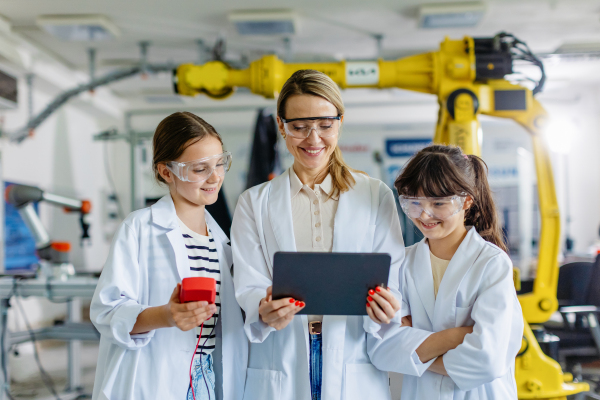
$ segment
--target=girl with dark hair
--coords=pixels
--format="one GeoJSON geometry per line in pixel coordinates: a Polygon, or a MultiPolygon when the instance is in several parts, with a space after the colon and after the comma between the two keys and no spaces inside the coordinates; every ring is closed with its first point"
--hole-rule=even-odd
{"type": "Polygon", "coordinates": [[[246,374],[248,344],[244,332],[241,311],[236,302],[231,274],[232,258],[228,238],[204,207],[216,201],[225,175],[231,163],[231,154],[223,151],[222,140],[214,128],[196,115],[186,112],[177,112],[167,117],[158,125],[153,140],[153,168],[157,181],[168,186],[169,193],[152,206],[131,213],[123,222],[114,237],[111,249],[91,304],[91,319],[101,335],[93,398],[100,400],[117,399],[242,400],[246,374]],[[216,303],[199,302],[179,303],[180,282],[187,277],[210,277],[217,281],[216,303]]]}
{"type": "Polygon", "coordinates": [[[403,373],[402,398],[430,400],[447,399],[518,399],[515,378],[515,358],[520,348],[523,331],[523,317],[513,284],[512,264],[507,254],[487,177],[487,168],[482,159],[476,156],[463,154],[459,147],[432,145],[418,152],[407,164],[395,183],[403,210],[425,237],[422,241],[406,249],[403,276],[400,283],[402,295],[401,327],[390,325],[383,328],[379,338],[369,338],[371,360],[379,369],[403,373]]]}

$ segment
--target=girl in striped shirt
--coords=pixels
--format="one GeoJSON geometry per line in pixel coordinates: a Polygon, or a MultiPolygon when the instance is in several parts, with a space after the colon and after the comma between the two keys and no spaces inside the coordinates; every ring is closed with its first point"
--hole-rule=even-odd
{"type": "Polygon", "coordinates": [[[225,175],[231,163],[231,155],[223,150],[222,140],[214,128],[196,115],[186,112],[178,112],[167,117],[158,125],[153,140],[153,165],[157,180],[168,187],[169,193],[152,206],[132,213],[125,220],[116,234],[91,306],[91,318],[102,335],[93,398],[100,400],[117,399],[242,400],[246,376],[248,343],[243,330],[242,314],[235,298],[232,277],[232,258],[228,238],[204,207],[216,201],[225,175]],[[188,277],[212,277],[218,282],[215,305],[204,301],[181,303],[179,297],[182,278],[188,277]]]}

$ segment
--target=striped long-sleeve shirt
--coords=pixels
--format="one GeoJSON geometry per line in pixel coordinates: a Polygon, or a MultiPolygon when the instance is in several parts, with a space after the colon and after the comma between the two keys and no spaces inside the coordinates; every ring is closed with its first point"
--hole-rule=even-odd
{"type": "MultiPolygon", "coordinates": [[[[221,311],[220,296],[220,269],[215,242],[209,229],[208,236],[204,236],[197,233],[188,228],[180,219],[179,224],[183,235],[183,239],[187,250],[191,277],[208,277],[216,279],[216,298],[215,303],[217,307],[217,312],[203,324],[202,337],[196,353],[196,358],[201,354],[208,354],[212,353],[215,347],[215,329],[218,317],[221,311]]],[[[200,328],[197,328],[196,339],[200,333],[200,328]]]]}

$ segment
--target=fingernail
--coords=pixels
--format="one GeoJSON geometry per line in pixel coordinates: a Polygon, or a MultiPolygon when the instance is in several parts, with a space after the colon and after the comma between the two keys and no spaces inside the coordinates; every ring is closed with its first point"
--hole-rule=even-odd
{"type": "Polygon", "coordinates": [[[381,291],[381,289],[378,285],[378,287],[376,287],[376,291],[379,292],[381,291]]]}
{"type": "Polygon", "coordinates": [[[305,305],[305,303],[303,302],[301,302],[300,307],[304,307],[305,305]]]}
{"type": "Polygon", "coordinates": [[[368,307],[371,307],[369,303],[366,303],[367,308],[368,307]]]}
{"type": "Polygon", "coordinates": [[[369,302],[373,301],[373,298],[370,296],[367,297],[367,298],[369,302]]]}
{"type": "Polygon", "coordinates": [[[292,298],[288,301],[291,303],[294,303],[295,301],[296,300],[292,298]]]}
{"type": "Polygon", "coordinates": [[[302,303],[300,301],[296,301],[295,304],[297,306],[301,306],[302,303]]]}
{"type": "Polygon", "coordinates": [[[375,293],[375,291],[371,289],[370,288],[369,293],[370,295],[374,295],[375,293]]]}

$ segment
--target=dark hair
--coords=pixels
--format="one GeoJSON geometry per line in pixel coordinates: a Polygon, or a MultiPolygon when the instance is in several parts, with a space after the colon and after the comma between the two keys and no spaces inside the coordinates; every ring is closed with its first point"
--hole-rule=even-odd
{"type": "Polygon", "coordinates": [[[485,240],[494,244],[506,252],[508,252],[499,223],[495,205],[487,178],[488,167],[480,157],[463,154],[460,148],[455,146],[431,145],[416,153],[408,162],[395,182],[395,186],[399,194],[409,196],[444,197],[462,194],[468,194],[473,200],[471,207],[465,212],[465,225],[472,225],[485,240]]]}
{"type": "Polygon", "coordinates": [[[158,171],[157,165],[175,160],[182,155],[186,148],[208,136],[216,137],[223,146],[223,141],[213,126],[209,124],[201,118],[194,114],[189,112],[175,112],[161,121],[157,127],[153,137],[153,171],[158,182],[166,183],[158,171]]]}
{"type": "MultiPolygon", "coordinates": [[[[281,118],[286,118],[286,103],[289,97],[297,95],[307,94],[320,97],[331,103],[337,109],[337,116],[342,116],[344,113],[344,106],[339,88],[333,80],[328,75],[316,70],[307,69],[297,71],[286,81],[279,94],[277,104],[277,115],[281,118]]],[[[364,172],[353,169],[344,161],[340,147],[336,146],[330,158],[327,172],[332,176],[332,185],[333,189],[329,197],[337,197],[342,193],[347,191],[355,184],[355,180],[350,172],[361,173],[367,175],[364,172]]]]}

